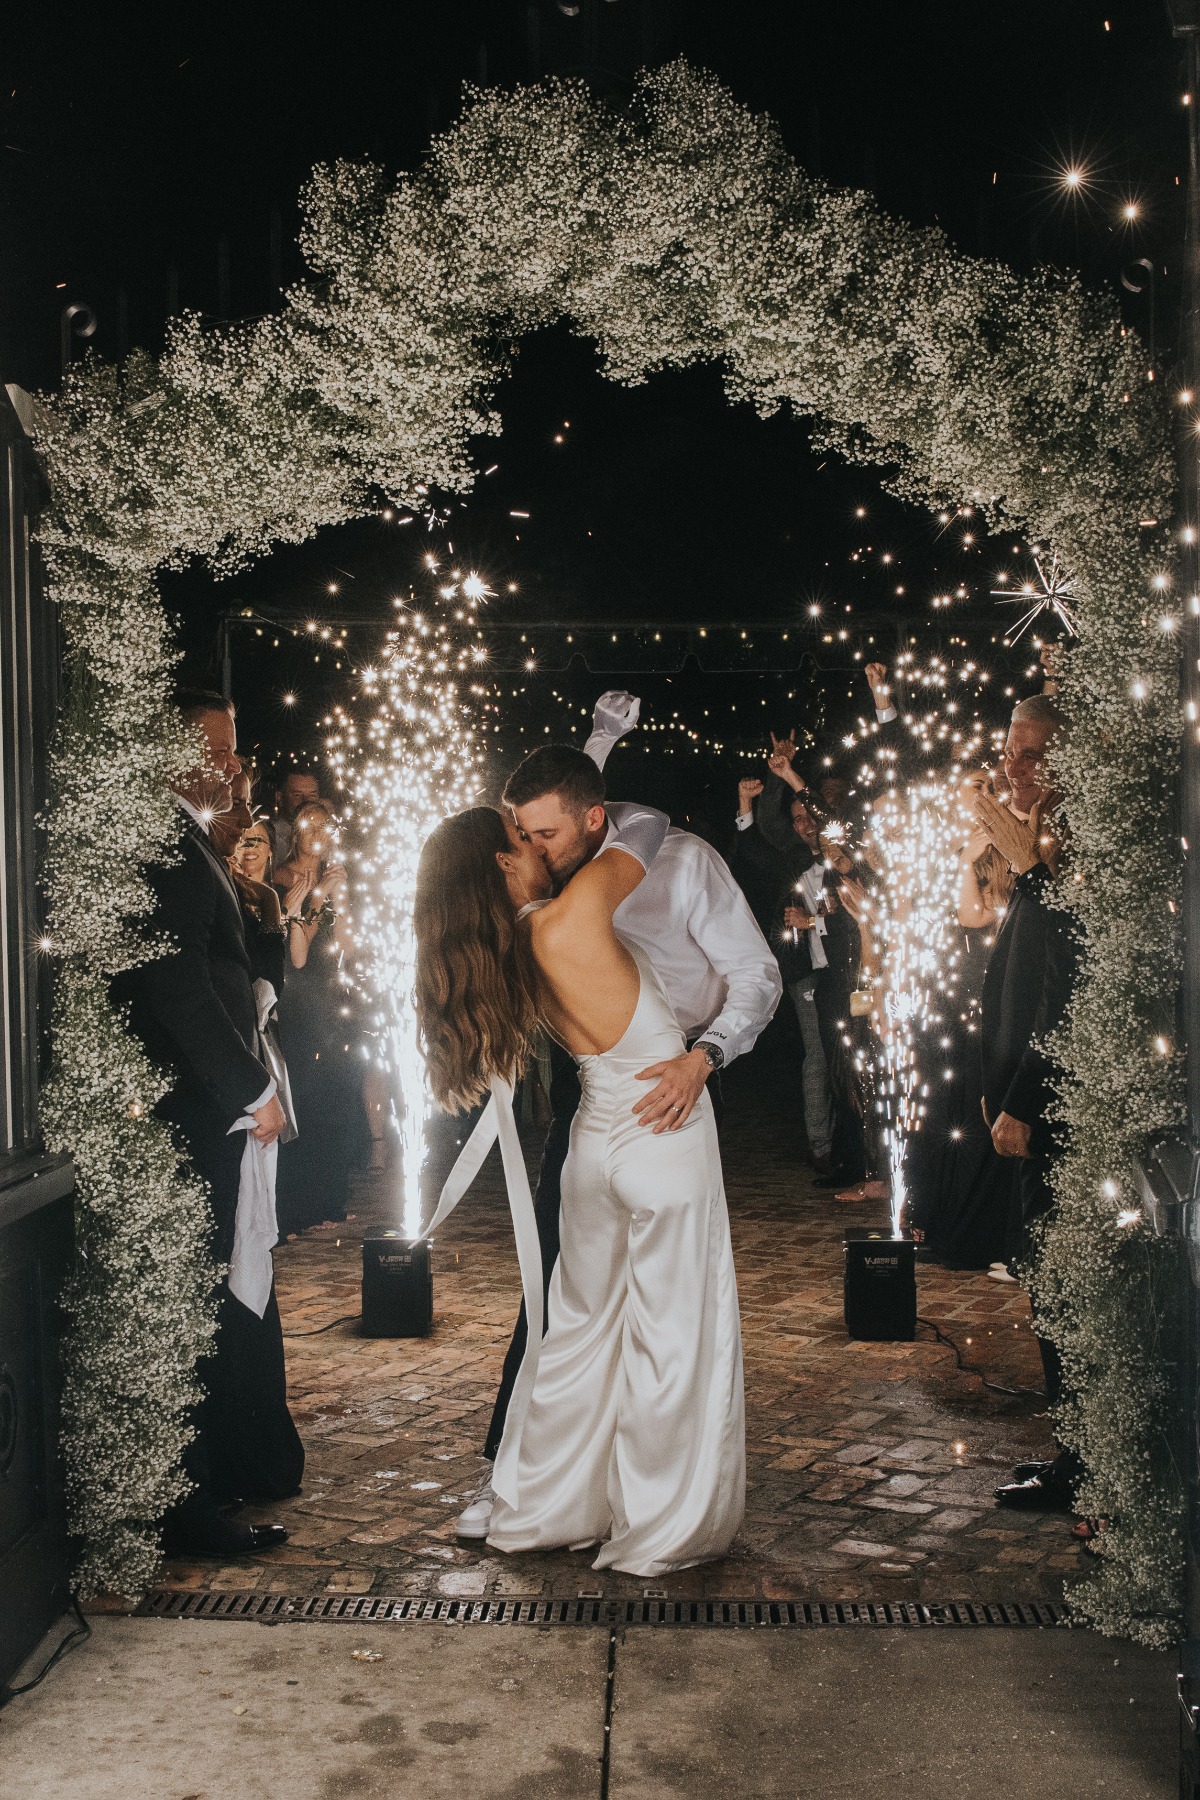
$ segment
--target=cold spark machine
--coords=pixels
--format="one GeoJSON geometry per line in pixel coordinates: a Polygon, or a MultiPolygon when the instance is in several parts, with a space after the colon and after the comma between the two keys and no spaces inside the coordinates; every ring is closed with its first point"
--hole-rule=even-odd
{"type": "Polygon", "coordinates": [[[854,1228],[846,1231],[844,1239],[844,1313],[847,1332],[852,1339],[875,1341],[902,1341],[915,1339],[917,1313],[914,1242],[910,1236],[893,1234],[889,1229],[854,1228]]]}
{"type": "Polygon", "coordinates": [[[421,1337],[431,1332],[433,1316],[431,1246],[427,1241],[406,1239],[400,1232],[388,1232],[363,1240],[362,1327],[363,1336],[398,1337],[421,1337]]]}

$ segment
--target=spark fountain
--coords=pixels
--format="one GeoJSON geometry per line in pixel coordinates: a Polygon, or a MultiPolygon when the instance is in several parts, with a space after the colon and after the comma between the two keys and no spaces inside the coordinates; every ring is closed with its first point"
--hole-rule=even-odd
{"type": "Polygon", "coordinates": [[[478,799],[484,750],[477,731],[487,692],[472,676],[486,660],[476,610],[491,594],[478,574],[442,569],[431,555],[426,566],[438,582],[436,598],[428,612],[401,604],[375,664],[358,670],[358,694],[329,718],[326,755],[333,780],[347,799],[345,818],[359,847],[351,865],[357,981],[368,1000],[375,1062],[387,1090],[387,1111],[395,1134],[398,1229],[364,1243],[363,1319],[369,1335],[417,1335],[430,1328],[432,1303],[429,1245],[420,1241],[425,1134],[431,1111],[414,1000],[415,954],[413,908],[420,847],[441,819],[478,799]]]}
{"type": "Polygon", "coordinates": [[[859,776],[873,794],[863,854],[880,879],[862,910],[863,968],[871,986],[875,1046],[858,1054],[865,1089],[873,1096],[890,1183],[890,1229],[851,1229],[845,1237],[845,1316],[849,1336],[877,1340],[913,1339],[917,1321],[914,1241],[904,1228],[908,1151],[926,1116],[935,1041],[957,1004],[963,942],[955,924],[960,848],[973,825],[960,793],[964,773],[978,765],[986,734],[978,719],[961,726],[960,702],[946,698],[953,672],[936,658],[919,682],[942,699],[931,708],[905,710],[904,721],[920,759],[941,757],[942,764],[900,784],[901,758],[893,743],[881,747],[859,776]]]}
{"type": "Polygon", "coordinates": [[[893,1233],[899,1235],[906,1197],[905,1164],[908,1139],[922,1127],[928,1090],[922,1047],[943,1023],[945,1010],[954,1003],[960,954],[954,929],[959,847],[965,835],[953,777],[932,777],[879,797],[873,809],[871,839],[883,872],[872,922],[882,1001],[876,1098],[891,1178],[891,1217],[893,1233]]]}

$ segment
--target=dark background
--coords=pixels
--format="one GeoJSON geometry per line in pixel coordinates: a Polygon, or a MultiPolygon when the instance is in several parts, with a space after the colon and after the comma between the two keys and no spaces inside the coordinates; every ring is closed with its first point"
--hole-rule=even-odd
{"type": "MultiPolygon", "coordinates": [[[[9,20],[4,82],[3,288],[0,292],[0,363],[5,381],[51,389],[59,379],[61,307],[86,301],[99,321],[89,348],[106,359],[161,345],[165,318],[183,308],[226,319],[266,312],[299,275],[297,194],[314,163],[339,156],[370,157],[392,170],[417,167],[430,134],[453,123],[466,82],[510,86],[551,72],[579,74],[620,102],[636,69],[680,54],[716,73],[742,102],[772,112],[797,159],[833,184],[872,187],[885,207],[918,224],[939,223],[958,247],[1027,269],[1037,260],[1075,267],[1120,298],[1128,321],[1153,341],[1157,374],[1167,381],[1177,334],[1183,176],[1182,58],[1159,0],[918,5],[583,0],[570,18],[551,0],[465,0],[309,9],[262,1],[171,9],[62,5],[9,20]],[[1154,299],[1121,286],[1122,271],[1144,289],[1143,256],[1154,265],[1154,299]],[[1088,171],[1076,194],[1060,178],[1069,165],[1088,171]]],[[[422,553],[480,568],[494,586],[495,655],[514,672],[502,688],[510,723],[506,753],[567,724],[607,684],[639,688],[655,721],[680,720],[747,753],[767,726],[841,727],[866,705],[860,661],[905,645],[962,657],[961,639],[993,670],[992,694],[1028,688],[1029,639],[1007,656],[996,641],[1012,617],[990,597],[998,570],[1027,571],[1012,542],[975,538],[882,496],[872,476],[811,455],[804,421],[728,406],[713,368],[664,375],[633,391],[600,380],[590,346],[557,329],[529,341],[501,395],[505,435],[480,447],[480,468],[500,465],[467,501],[444,500],[436,529],[373,518],[278,554],[226,584],[192,569],[165,582],[193,675],[212,677],[219,616],[249,606],[319,623],[387,617],[393,595],[428,591],[422,553]],[[570,623],[601,620],[627,629],[588,636],[586,665],[565,641],[570,623]],[[701,667],[684,624],[709,623],[701,667]],[[934,614],[932,596],[962,589],[952,609],[934,614]]],[[[300,630],[237,628],[230,642],[244,737],[268,760],[314,749],[320,715],[380,637],[375,624],[352,626],[341,653],[300,630]]],[[[674,788],[730,778],[730,764],[663,734],[644,737],[638,781],[675,754],[674,788]]]]}

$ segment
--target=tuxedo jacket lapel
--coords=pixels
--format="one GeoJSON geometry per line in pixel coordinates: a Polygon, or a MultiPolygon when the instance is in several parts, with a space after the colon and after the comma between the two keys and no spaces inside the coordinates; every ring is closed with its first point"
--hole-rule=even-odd
{"type": "Polygon", "coordinates": [[[189,822],[188,829],[189,833],[215,868],[226,892],[236,910],[239,927],[244,938],[244,925],[241,901],[228,869],[225,859],[221,857],[207,836],[196,824],[189,822]]]}

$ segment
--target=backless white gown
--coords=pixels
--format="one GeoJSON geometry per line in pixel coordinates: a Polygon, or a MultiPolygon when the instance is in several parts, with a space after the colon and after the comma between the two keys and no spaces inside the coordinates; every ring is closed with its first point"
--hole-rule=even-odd
{"type": "Polygon", "coordinates": [[[601,1543],[594,1565],[652,1577],[724,1555],[742,1519],[745,1496],[744,1396],[739,1309],[716,1127],[707,1090],[681,1129],[658,1134],[638,1123],[632,1108],[654,1085],[635,1080],[638,1070],[680,1054],[686,1046],[666,995],[644,951],[627,942],[641,977],[636,1013],[618,1044],[602,1055],[578,1057],[582,1093],[562,1178],[561,1253],[549,1288],[548,1321],[528,1410],[510,1425],[520,1443],[504,1442],[498,1460],[515,1464],[515,1503],[497,1495],[488,1542],[506,1552],[601,1543]]]}

